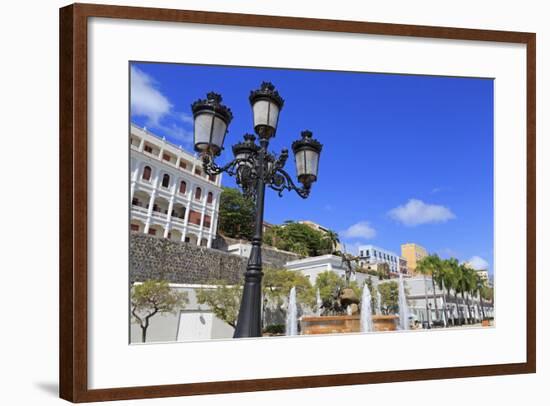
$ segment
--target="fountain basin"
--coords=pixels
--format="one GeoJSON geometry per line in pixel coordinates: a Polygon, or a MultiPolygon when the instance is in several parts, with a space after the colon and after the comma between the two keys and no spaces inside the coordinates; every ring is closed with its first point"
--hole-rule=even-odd
{"type": "MultiPolygon", "coordinates": [[[[340,315],[336,316],[303,316],[300,321],[302,334],[306,335],[321,334],[335,334],[361,332],[360,319],[360,315],[340,315]]],[[[392,331],[397,329],[398,316],[394,315],[373,315],[372,318],[374,327],[374,331],[392,331]]]]}

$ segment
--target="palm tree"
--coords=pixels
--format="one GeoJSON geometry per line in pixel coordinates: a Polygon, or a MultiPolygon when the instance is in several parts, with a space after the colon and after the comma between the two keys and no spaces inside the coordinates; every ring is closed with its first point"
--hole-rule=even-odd
{"type": "Polygon", "coordinates": [[[472,283],[472,292],[471,292],[473,296],[479,298],[480,304],[476,307],[480,308],[481,320],[485,319],[483,304],[483,293],[486,288],[486,282],[477,272],[473,272],[472,283]]]}
{"type": "Polygon", "coordinates": [[[330,253],[334,252],[338,246],[340,242],[339,237],[337,233],[331,230],[327,230],[324,235],[323,239],[329,247],[330,251],[330,253]]]}
{"type": "Polygon", "coordinates": [[[461,295],[463,301],[466,305],[468,312],[468,324],[472,324],[471,310],[470,308],[469,301],[466,295],[468,293],[471,291],[472,277],[471,275],[474,271],[470,268],[464,264],[460,264],[459,267],[460,273],[459,271],[458,289],[461,295]]]}
{"type": "Polygon", "coordinates": [[[428,328],[431,328],[431,312],[428,305],[427,285],[427,281],[426,276],[431,273],[431,263],[429,257],[424,257],[417,262],[416,272],[417,272],[423,275],[424,283],[424,294],[425,302],[427,317],[428,328]]]}
{"type": "MultiPolygon", "coordinates": [[[[448,268],[448,271],[445,282],[447,288],[449,296],[452,288],[458,319],[458,323],[461,323],[464,318],[463,316],[463,312],[459,305],[458,297],[458,293],[460,289],[461,271],[460,266],[456,258],[451,258],[445,261],[448,268]]],[[[456,325],[453,311],[453,313],[453,324],[456,325]]]]}
{"type": "MultiPolygon", "coordinates": [[[[447,312],[447,297],[450,297],[451,293],[451,289],[454,284],[453,263],[456,262],[457,263],[456,259],[451,258],[449,259],[441,260],[440,267],[436,275],[435,280],[438,286],[443,292],[443,307],[444,305],[443,313],[445,317],[447,326],[450,324],[449,319],[449,315],[447,312]]],[[[453,326],[455,323],[454,313],[452,316],[453,322],[453,326]]]]}
{"type": "Polygon", "coordinates": [[[427,299],[427,295],[426,278],[428,275],[431,277],[433,292],[433,302],[437,320],[440,320],[439,310],[437,302],[436,291],[436,284],[435,279],[439,277],[439,273],[441,272],[442,264],[441,260],[438,255],[433,254],[423,258],[418,262],[417,267],[420,268],[416,270],[424,276],[425,292],[425,296],[427,308],[428,308],[427,299]]]}
{"type": "Polygon", "coordinates": [[[486,319],[485,318],[485,315],[483,299],[487,289],[487,284],[485,279],[478,275],[477,276],[477,284],[476,282],[477,288],[477,292],[479,296],[481,310],[482,320],[486,319]]]}
{"type": "MultiPolygon", "coordinates": [[[[468,286],[467,297],[473,299],[477,293],[478,277],[479,277],[477,273],[474,269],[469,268],[468,275],[467,273],[468,281],[468,286]]],[[[474,314],[474,321],[477,322],[475,315],[475,311],[474,314]]],[[[473,303],[471,307],[474,307],[473,303]]]]}
{"type": "Polygon", "coordinates": [[[433,301],[436,315],[436,319],[441,320],[437,302],[436,291],[436,280],[440,280],[442,273],[442,262],[437,253],[429,256],[432,259],[430,260],[432,267],[431,275],[433,294],[433,301]]]}

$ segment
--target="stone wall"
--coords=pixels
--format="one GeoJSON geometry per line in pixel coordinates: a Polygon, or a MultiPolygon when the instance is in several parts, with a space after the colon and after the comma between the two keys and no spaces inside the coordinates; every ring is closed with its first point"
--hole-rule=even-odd
{"type": "Polygon", "coordinates": [[[242,275],[246,268],[246,259],[238,256],[229,254],[218,250],[195,246],[187,243],[174,242],[167,239],[154,237],[143,234],[131,233],[130,240],[130,282],[143,281],[149,279],[159,279],[166,280],[172,283],[203,284],[215,280],[223,280],[229,283],[239,283],[242,279],[242,275]]]}
{"type": "MultiPolygon", "coordinates": [[[[219,249],[212,249],[150,236],[137,233],[131,233],[130,240],[130,282],[143,281],[149,279],[161,279],[174,283],[201,284],[216,280],[223,280],[229,283],[237,283],[242,281],[242,276],[246,268],[247,258],[227,253],[219,249]]],[[[264,267],[282,268],[286,262],[301,258],[296,254],[263,247],[262,256],[264,267]]],[[[222,245],[218,242],[216,246],[222,248],[240,241],[226,238],[222,245]]]]}

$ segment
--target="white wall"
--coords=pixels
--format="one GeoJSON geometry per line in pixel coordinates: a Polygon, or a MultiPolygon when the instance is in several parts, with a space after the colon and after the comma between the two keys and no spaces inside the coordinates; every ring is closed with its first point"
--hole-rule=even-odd
{"type": "MultiPolygon", "coordinates": [[[[194,341],[200,340],[230,338],[233,336],[234,329],[226,323],[217,317],[210,311],[208,306],[199,304],[197,300],[197,289],[188,285],[184,286],[180,285],[171,285],[171,288],[187,295],[187,303],[180,309],[173,313],[163,313],[153,316],[150,320],[150,324],[147,331],[146,342],[155,342],[194,341]],[[188,331],[187,325],[181,325],[181,313],[185,313],[184,319],[190,324],[197,319],[201,319],[205,327],[199,331],[188,331]]],[[[141,343],[141,335],[142,329],[132,318],[130,326],[130,343],[141,343]]]]}
{"type": "MultiPolygon", "coordinates": [[[[0,398],[4,404],[67,404],[57,398],[57,327],[58,297],[57,259],[58,117],[57,102],[58,88],[58,8],[68,2],[49,0],[24,2],[6,2],[1,15],[2,44],[1,89],[3,154],[0,163],[4,177],[4,187],[1,202],[5,217],[1,228],[9,230],[10,238],[3,240],[1,262],[3,291],[1,297],[3,308],[8,310],[17,302],[17,311],[4,312],[2,324],[9,333],[1,335],[0,356],[5,383],[0,398]],[[35,236],[31,254],[26,244],[29,228],[31,224],[35,236]],[[31,218],[25,213],[35,213],[38,204],[44,215],[31,218]],[[20,179],[33,179],[32,185],[20,179]],[[14,176],[14,167],[20,175],[14,176]]],[[[389,2],[362,2],[351,0],[332,2],[233,0],[144,0],[108,1],[115,4],[135,5],[312,17],[527,31],[536,31],[538,35],[538,125],[539,209],[548,205],[548,182],[544,190],[542,180],[550,177],[550,159],[543,160],[541,154],[549,155],[549,142],[541,138],[543,133],[549,134],[543,112],[549,110],[545,102],[550,95],[549,80],[541,81],[541,73],[550,71],[546,62],[550,56],[548,14],[543,1],[528,0],[511,2],[468,0],[450,2],[401,0],[389,2]]],[[[547,393],[544,386],[550,379],[550,360],[542,338],[548,336],[548,318],[543,322],[542,315],[550,312],[548,298],[543,298],[541,293],[549,288],[548,279],[538,271],[538,338],[538,375],[512,376],[345,387],[226,395],[141,401],[140,405],[162,404],[167,405],[212,405],[231,404],[250,405],[313,404],[318,406],[338,404],[345,398],[355,403],[376,404],[438,405],[443,401],[447,406],[469,404],[542,404],[537,399],[547,393]]],[[[539,270],[546,268],[541,249],[549,243],[540,236],[550,227],[548,216],[542,218],[539,213],[539,270]]],[[[120,406],[138,403],[129,401],[113,403],[120,406]]]]}

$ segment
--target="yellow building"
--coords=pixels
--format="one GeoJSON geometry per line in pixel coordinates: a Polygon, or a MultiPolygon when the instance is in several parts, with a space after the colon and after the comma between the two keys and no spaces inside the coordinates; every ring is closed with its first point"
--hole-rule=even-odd
{"type": "Polygon", "coordinates": [[[401,256],[406,259],[409,273],[414,274],[416,270],[417,265],[417,261],[429,255],[427,251],[424,247],[414,243],[407,243],[401,245],[401,256]]]}

